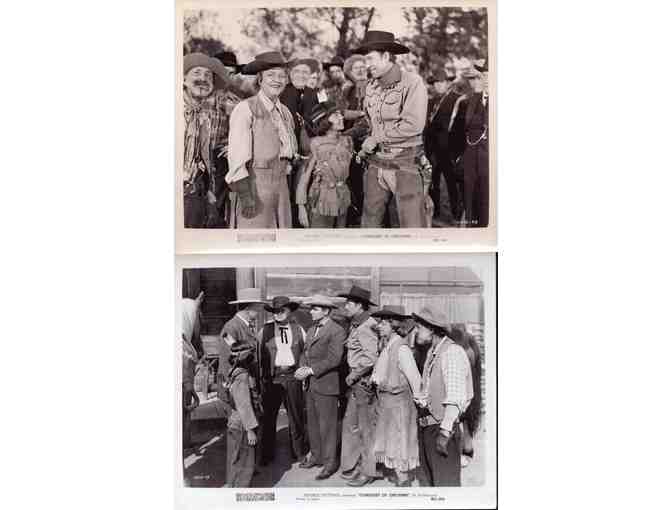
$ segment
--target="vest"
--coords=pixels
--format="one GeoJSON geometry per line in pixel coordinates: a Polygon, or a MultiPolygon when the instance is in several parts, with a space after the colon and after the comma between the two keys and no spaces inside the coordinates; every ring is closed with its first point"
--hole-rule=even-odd
{"type": "MultiPolygon", "coordinates": [[[[258,96],[256,95],[247,99],[248,105],[253,116],[252,125],[252,159],[251,164],[252,168],[269,168],[270,163],[277,159],[279,155],[281,147],[279,134],[270,114],[258,96]]],[[[284,105],[280,104],[278,108],[286,108],[284,105]]]]}
{"type": "Polygon", "coordinates": [[[409,346],[407,339],[399,337],[399,338],[392,347],[388,350],[388,358],[386,374],[386,378],[378,384],[379,390],[389,393],[396,394],[406,391],[410,391],[410,385],[401,371],[399,367],[399,350],[402,345],[409,346]]]}
{"type": "MultiPolygon", "coordinates": [[[[437,354],[430,374],[428,391],[429,397],[429,410],[432,416],[438,421],[442,421],[445,410],[443,404],[446,394],[441,367],[441,358],[444,352],[452,346],[457,345],[446,339],[437,354]]],[[[427,357],[431,356],[428,352],[427,357]]]]}

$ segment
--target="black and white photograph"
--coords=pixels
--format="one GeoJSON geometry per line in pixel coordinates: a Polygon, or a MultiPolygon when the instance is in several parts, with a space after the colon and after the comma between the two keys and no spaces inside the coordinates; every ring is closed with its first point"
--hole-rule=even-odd
{"type": "Polygon", "coordinates": [[[278,237],[252,237],[257,240],[335,240],[340,235],[309,233],[305,229],[378,229],[429,230],[430,234],[456,243],[465,239],[465,230],[493,232],[495,209],[492,118],[495,83],[489,77],[494,63],[492,2],[485,0],[480,5],[472,2],[436,2],[434,7],[415,3],[375,2],[374,6],[308,6],[298,1],[296,7],[273,7],[271,2],[184,4],[178,9],[177,118],[178,165],[176,222],[180,233],[198,239],[197,229],[209,231],[211,239],[222,240],[222,229],[230,229],[228,238],[243,243],[250,235],[236,233],[245,230],[274,230],[278,237]]]}
{"type": "Polygon", "coordinates": [[[411,498],[405,503],[444,507],[465,502],[466,494],[488,493],[495,485],[495,327],[494,312],[495,254],[454,255],[455,265],[373,265],[306,267],[245,266],[231,267],[184,267],[178,275],[180,294],[178,317],[181,328],[181,448],[179,453],[181,493],[186,502],[202,488],[236,489],[225,494],[251,494],[261,499],[279,497],[277,492],[262,489],[339,488],[331,496],[337,507],[376,505],[376,501],[345,500],[345,491],[403,489],[408,497],[423,488],[462,489],[465,494],[433,492],[428,500],[411,498]]]}

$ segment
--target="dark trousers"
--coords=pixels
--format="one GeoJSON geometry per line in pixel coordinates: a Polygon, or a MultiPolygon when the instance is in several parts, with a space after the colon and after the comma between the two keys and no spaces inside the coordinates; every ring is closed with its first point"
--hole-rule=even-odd
{"type": "Polygon", "coordinates": [[[468,146],[464,155],[464,203],[467,226],[485,227],[488,225],[489,205],[489,177],[487,139],[474,146],[468,146]]]}
{"type": "Polygon", "coordinates": [[[433,168],[432,175],[432,198],[435,208],[435,216],[437,216],[440,210],[440,181],[442,174],[445,179],[448,193],[450,209],[454,220],[458,222],[461,217],[460,200],[454,163],[451,161],[450,157],[433,156],[432,161],[433,168]]]}
{"type": "Polygon", "coordinates": [[[461,437],[459,423],[453,427],[453,434],[448,444],[448,456],[443,456],[436,451],[436,441],[441,427],[437,424],[419,428],[419,445],[420,463],[427,480],[431,486],[438,487],[461,486],[461,437]]]}
{"type": "Polygon", "coordinates": [[[277,418],[280,406],[284,405],[287,412],[289,425],[290,449],[292,458],[298,458],[306,455],[307,445],[306,433],[303,419],[304,401],[302,382],[294,379],[292,373],[278,377],[266,387],[263,399],[264,414],[263,419],[262,459],[271,461],[275,455],[277,418]]]}
{"type": "Polygon", "coordinates": [[[351,191],[351,205],[348,210],[347,217],[347,225],[350,227],[359,227],[361,223],[361,219],[363,207],[364,195],[363,183],[364,165],[357,162],[355,158],[353,157],[350,164],[348,181],[348,185],[351,191]]]}
{"type": "Polygon", "coordinates": [[[227,487],[249,487],[254,473],[256,449],[254,446],[250,446],[247,441],[247,434],[245,430],[228,428],[227,431],[227,487]]]}
{"type": "Polygon", "coordinates": [[[207,214],[207,197],[196,194],[192,194],[188,195],[184,195],[184,228],[202,228],[205,226],[207,214]]]}
{"type": "Polygon", "coordinates": [[[325,469],[335,471],[339,466],[339,459],[337,455],[338,441],[338,395],[322,395],[309,389],[306,393],[307,415],[309,437],[311,453],[316,462],[324,465],[325,469]]]}

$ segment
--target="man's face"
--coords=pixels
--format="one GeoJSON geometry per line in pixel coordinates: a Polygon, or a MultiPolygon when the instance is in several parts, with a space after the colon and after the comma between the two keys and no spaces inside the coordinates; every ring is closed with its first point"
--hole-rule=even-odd
{"type": "Polygon", "coordinates": [[[472,78],[469,78],[469,83],[472,89],[477,93],[487,91],[487,73],[479,73],[478,75],[472,78]]]}
{"type": "Polygon", "coordinates": [[[278,312],[273,314],[273,317],[276,322],[285,322],[288,320],[289,314],[290,312],[288,308],[283,308],[278,312]]]}
{"type": "Polygon", "coordinates": [[[319,76],[317,72],[313,73],[312,73],[308,82],[308,86],[314,89],[317,87],[319,76]]]}
{"type": "Polygon", "coordinates": [[[341,67],[333,65],[329,67],[329,74],[332,80],[337,83],[342,83],[345,79],[344,73],[341,67]]]}
{"type": "Polygon", "coordinates": [[[231,77],[236,74],[237,70],[235,67],[229,66],[224,66],[224,68],[227,72],[227,76],[230,77],[231,77]]]}
{"type": "Polygon", "coordinates": [[[313,321],[319,321],[329,314],[329,308],[326,308],[318,306],[311,306],[310,310],[310,314],[313,321]]]}
{"type": "Polygon", "coordinates": [[[365,62],[361,60],[356,60],[352,66],[351,71],[352,77],[357,81],[362,81],[367,79],[367,66],[365,62]]]}
{"type": "Polygon", "coordinates": [[[252,304],[246,308],[247,313],[248,311],[248,316],[252,319],[256,319],[263,308],[263,304],[258,304],[254,303],[256,304],[252,304]]]}
{"type": "Polygon", "coordinates": [[[268,98],[275,99],[282,93],[287,83],[287,71],[283,68],[274,68],[262,72],[261,75],[260,88],[268,98]]]}
{"type": "Polygon", "coordinates": [[[190,69],[185,75],[183,83],[193,98],[203,98],[208,96],[214,91],[214,76],[212,71],[206,67],[198,66],[190,69]]]}
{"type": "Polygon", "coordinates": [[[435,81],[434,86],[436,93],[441,95],[445,94],[448,88],[449,83],[444,80],[440,80],[442,81],[435,81]]]}
{"type": "Polygon", "coordinates": [[[387,72],[391,65],[388,52],[371,51],[365,55],[366,66],[373,78],[379,78],[387,72]]]}
{"type": "Polygon", "coordinates": [[[310,69],[307,64],[301,64],[294,66],[290,72],[290,76],[291,82],[297,89],[302,89],[307,86],[309,80],[311,75],[310,69]]]}
{"type": "Polygon", "coordinates": [[[349,317],[353,317],[357,315],[362,311],[362,307],[361,303],[358,303],[354,301],[348,300],[347,300],[345,304],[345,311],[347,316],[349,317]]]}
{"type": "Polygon", "coordinates": [[[377,329],[381,337],[385,338],[389,338],[392,334],[393,330],[391,320],[383,318],[379,320],[377,325],[377,329]]]}
{"type": "Polygon", "coordinates": [[[421,344],[426,344],[431,343],[432,339],[432,331],[420,322],[417,326],[418,330],[417,341],[421,344]]]}

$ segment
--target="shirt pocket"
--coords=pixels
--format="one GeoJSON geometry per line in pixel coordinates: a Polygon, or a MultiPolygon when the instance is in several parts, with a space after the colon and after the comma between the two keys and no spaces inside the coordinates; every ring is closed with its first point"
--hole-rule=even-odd
{"type": "Polygon", "coordinates": [[[386,93],[383,99],[381,110],[381,112],[383,119],[393,119],[399,116],[401,105],[402,94],[401,90],[396,89],[392,89],[386,93]]]}

